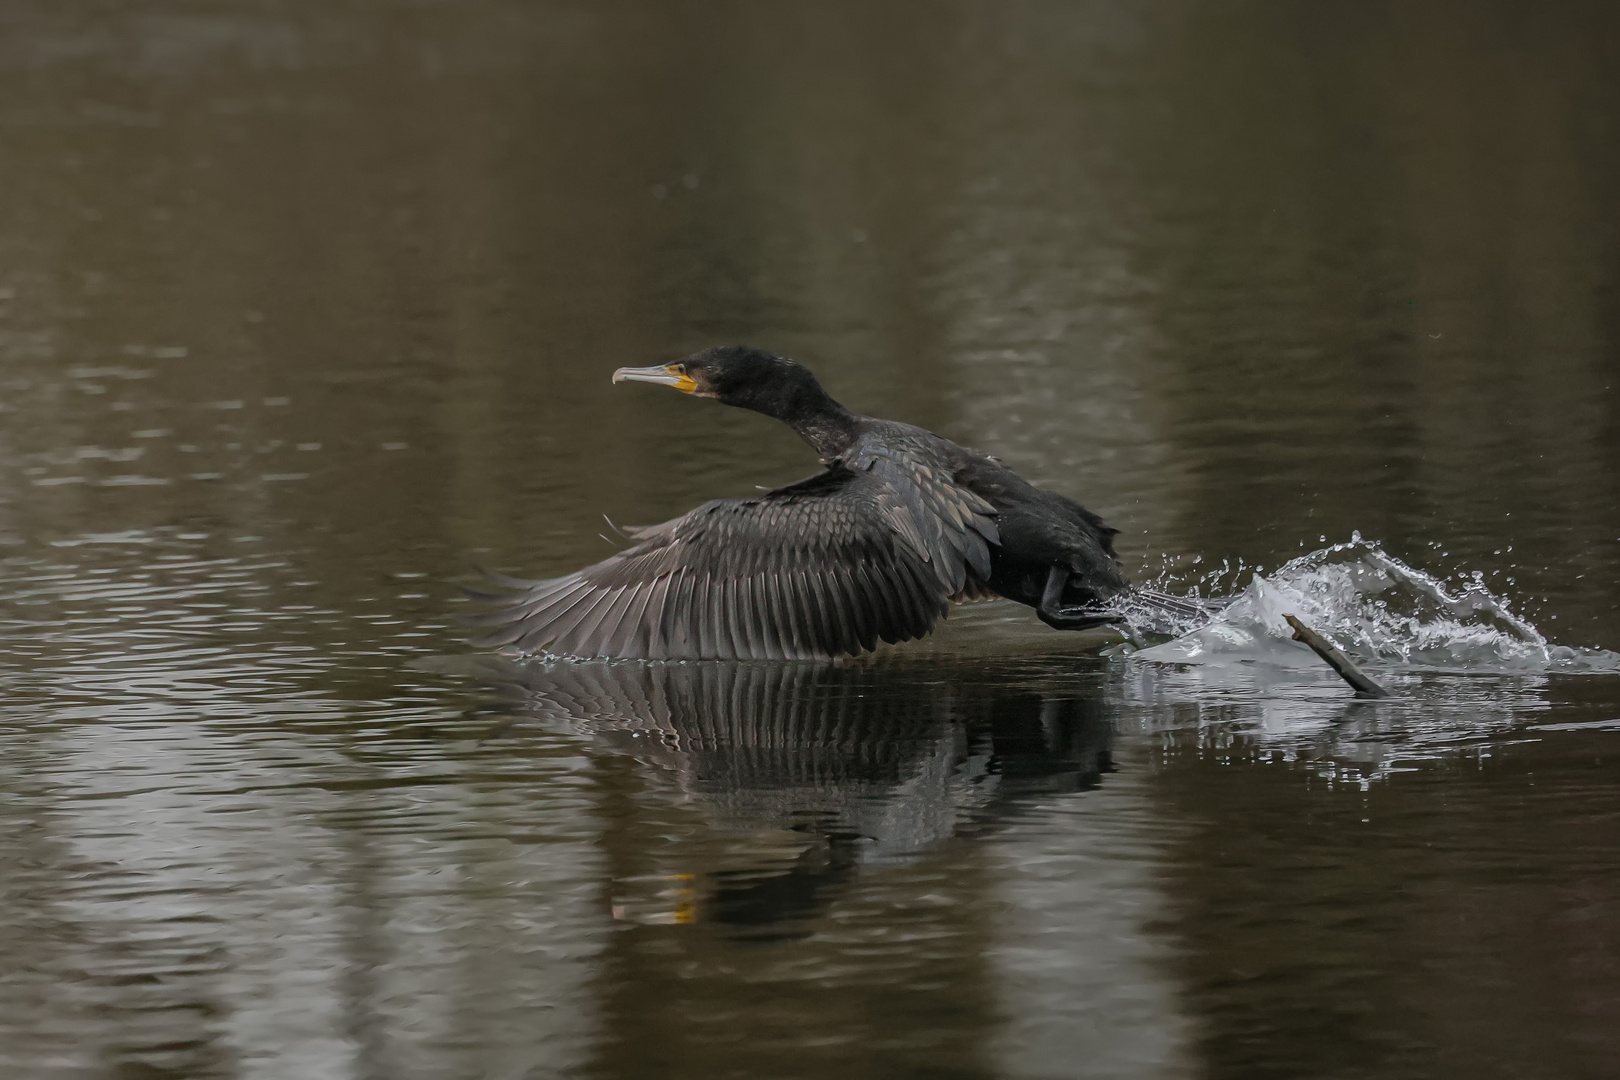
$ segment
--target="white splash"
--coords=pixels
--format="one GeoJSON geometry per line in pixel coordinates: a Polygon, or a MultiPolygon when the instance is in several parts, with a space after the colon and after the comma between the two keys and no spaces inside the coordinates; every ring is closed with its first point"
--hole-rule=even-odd
{"type": "Polygon", "coordinates": [[[1186,618],[1169,630],[1178,634],[1173,640],[1131,653],[1133,659],[1173,664],[1217,664],[1255,661],[1290,666],[1321,664],[1305,646],[1295,642],[1283,616],[1293,613],[1359,661],[1402,669],[1507,674],[1562,672],[1620,673],[1620,653],[1551,644],[1531,622],[1513,612],[1506,600],[1491,593],[1478,578],[1455,591],[1431,575],[1410,566],[1355,534],[1350,541],[1297,557],[1270,575],[1256,575],[1247,588],[1224,602],[1212,618],[1186,618]]]}

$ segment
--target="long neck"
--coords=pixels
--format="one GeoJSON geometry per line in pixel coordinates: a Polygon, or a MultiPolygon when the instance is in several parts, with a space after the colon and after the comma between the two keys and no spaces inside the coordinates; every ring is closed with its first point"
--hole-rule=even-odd
{"type": "Polygon", "coordinates": [[[838,457],[853,444],[857,436],[857,417],[832,398],[817,384],[812,383],[798,388],[785,399],[759,410],[787,423],[812,447],[823,461],[830,461],[838,457]]]}
{"type": "Polygon", "coordinates": [[[857,435],[856,427],[857,417],[828,397],[829,409],[788,421],[793,428],[816,452],[824,462],[829,462],[841,456],[854,442],[857,435]]]}

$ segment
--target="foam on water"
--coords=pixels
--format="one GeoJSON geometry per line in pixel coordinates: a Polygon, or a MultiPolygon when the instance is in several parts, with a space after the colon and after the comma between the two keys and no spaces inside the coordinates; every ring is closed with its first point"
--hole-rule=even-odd
{"type": "Polygon", "coordinates": [[[1355,533],[1350,541],[1299,556],[1269,575],[1256,575],[1244,590],[1225,599],[1213,617],[1182,616],[1171,619],[1173,640],[1131,653],[1134,659],[1175,664],[1215,664],[1258,661],[1293,666],[1320,665],[1320,661],[1303,645],[1295,642],[1283,616],[1293,613],[1359,661],[1382,667],[1479,673],[1620,673],[1620,653],[1551,644],[1530,621],[1512,612],[1508,602],[1488,590],[1478,577],[1457,591],[1449,588],[1434,576],[1410,566],[1355,533]]]}

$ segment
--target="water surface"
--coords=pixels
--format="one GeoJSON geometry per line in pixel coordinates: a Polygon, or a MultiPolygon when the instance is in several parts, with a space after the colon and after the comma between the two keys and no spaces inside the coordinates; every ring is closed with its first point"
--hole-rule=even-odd
{"type": "Polygon", "coordinates": [[[1609,5],[1220,3],[603,4],[16,0],[0,9],[0,565],[0,1069],[23,1078],[790,1077],[1607,1077],[1620,1054],[1620,681],[1595,650],[1620,648],[1620,19],[1609,5]],[[919,423],[988,452],[1109,517],[1132,575],[1231,591],[1357,533],[1457,596],[1482,588],[1575,664],[1501,664],[1477,654],[1373,657],[1397,698],[1356,703],[1325,669],[1260,650],[1191,665],[1106,656],[1004,604],[965,609],[935,638],[856,665],[510,665],[459,644],[453,582],[475,564],[546,576],[610,553],[603,518],[641,524],[812,472],[810,453],[766,419],[607,379],[612,369],[739,339],[799,357],[853,408],[919,423]]]}

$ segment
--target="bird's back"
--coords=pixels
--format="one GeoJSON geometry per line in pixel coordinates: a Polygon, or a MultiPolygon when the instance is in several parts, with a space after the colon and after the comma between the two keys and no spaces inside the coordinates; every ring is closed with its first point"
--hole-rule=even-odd
{"type": "Polygon", "coordinates": [[[968,495],[981,499],[994,509],[999,538],[991,552],[992,568],[985,581],[995,593],[1031,605],[1039,600],[1048,570],[1055,565],[1070,569],[1075,587],[1088,595],[1079,599],[1100,599],[1129,586],[1119,567],[1111,538],[1118,533],[1097,515],[1066,496],[1033,485],[993,457],[918,428],[882,421],[874,423],[881,440],[917,461],[949,475],[953,484],[968,495]]]}

